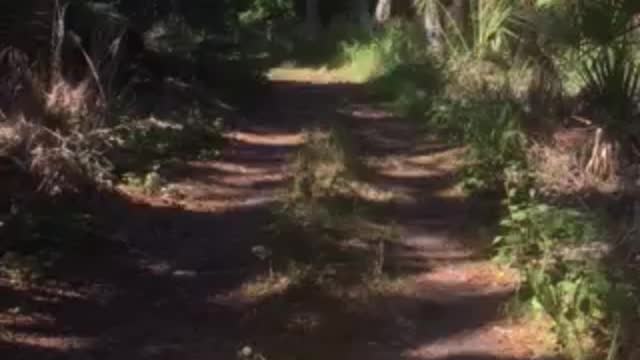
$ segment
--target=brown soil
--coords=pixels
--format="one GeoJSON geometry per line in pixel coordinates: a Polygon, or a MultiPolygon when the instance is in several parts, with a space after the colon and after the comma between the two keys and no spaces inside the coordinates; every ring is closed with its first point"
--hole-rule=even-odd
{"type": "Polygon", "coordinates": [[[89,254],[67,261],[54,277],[37,285],[0,280],[0,359],[236,359],[238,350],[250,346],[255,359],[344,359],[521,360],[538,358],[536,354],[545,330],[508,322],[500,309],[513,292],[514,280],[478,255],[479,235],[495,221],[497,202],[491,199],[469,200],[454,189],[461,150],[448,147],[419,131],[418,126],[368,105],[364,91],[354,84],[301,82],[273,80],[273,96],[261,111],[227,134],[230,142],[219,161],[189,162],[173,173],[171,195],[152,197],[124,190],[118,200],[104,200],[104,222],[114,228],[109,244],[93,248],[89,254]],[[313,288],[289,289],[284,274],[259,295],[241,290],[267,275],[267,266],[252,254],[252,247],[269,243],[276,234],[265,230],[274,222],[273,204],[290,179],[289,159],[304,140],[302,130],[312,124],[321,126],[331,121],[343,121],[358,139],[358,152],[373,171],[371,184],[398,195],[398,200],[375,205],[375,217],[396,225],[401,239],[388,248],[385,264],[401,286],[385,285],[365,302],[360,285],[334,294],[313,288]]]}

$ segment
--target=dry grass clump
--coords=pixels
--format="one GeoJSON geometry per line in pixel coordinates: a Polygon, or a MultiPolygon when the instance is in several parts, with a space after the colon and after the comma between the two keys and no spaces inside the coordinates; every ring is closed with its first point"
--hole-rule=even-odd
{"type": "Polygon", "coordinates": [[[588,170],[588,165],[593,137],[588,129],[577,129],[563,134],[556,134],[553,141],[532,143],[528,150],[528,159],[535,179],[539,188],[549,195],[578,195],[586,191],[611,192],[618,191],[621,183],[620,175],[612,171],[608,177],[599,176],[588,170]]]}
{"type": "Polygon", "coordinates": [[[72,84],[66,81],[62,80],[55,83],[45,95],[45,112],[49,120],[59,120],[49,125],[64,130],[76,130],[79,128],[93,127],[97,125],[104,106],[103,101],[98,97],[94,87],[88,79],[77,84],[72,84]],[[92,121],[83,121],[90,117],[92,121]]]}
{"type": "Polygon", "coordinates": [[[294,160],[293,164],[294,174],[293,190],[290,195],[295,199],[310,199],[337,198],[358,199],[375,202],[383,202],[391,200],[393,194],[378,188],[367,182],[367,167],[359,157],[356,152],[357,145],[348,129],[338,124],[334,124],[329,130],[309,130],[305,135],[305,144],[294,160]]]}
{"type": "Polygon", "coordinates": [[[295,159],[293,165],[295,175],[294,179],[292,195],[295,198],[317,199],[342,195],[346,192],[350,193],[350,182],[358,178],[363,170],[363,166],[355,155],[353,139],[349,135],[348,131],[337,125],[327,131],[317,130],[307,131],[305,144],[295,159]]]}
{"type": "Polygon", "coordinates": [[[90,182],[105,182],[108,172],[108,166],[102,155],[107,142],[104,131],[98,129],[104,125],[107,113],[99,85],[88,80],[77,83],[70,83],[53,71],[40,71],[31,65],[30,60],[18,50],[6,49],[0,53],[0,158],[8,159],[20,171],[34,178],[40,183],[39,190],[51,193],[58,193],[64,190],[75,190],[90,182]]]}
{"type": "Polygon", "coordinates": [[[88,81],[72,84],[62,79],[55,81],[48,88],[36,78],[26,75],[24,80],[34,84],[32,92],[21,96],[24,103],[29,104],[30,109],[17,108],[0,123],[0,157],[10,159],[20,170],[32,176],[40,183],[39,190],[53,194],[65,191],[74,191],[88,184],[104,184],[109,181],[110,167],[104,154],[108,147],[113,129],[104,127],[107,114],[104,104],[100,99],[96,87],[88,81]]]}
{"type": "Polygon", "coordinates": [[[566,152],[553,145],[540,143],[536,143],[530,147],[528,153],[530,162],[534,176],[540,188],[549,193],[565,194],[567,193],[572,194],[584,190],[587,186],[589,182],[588,175],[580,165],[580,160],[575,152],[566,152]]]}
{"type": "Polygon", "coordinates": [[[447,85],[446,93],[455,99],[465,99],[484,98],[489,94],[496,96],[506,96],[519,99],[523,99],[527,96],[532,78],[534,73],[533,69],[525,64],[518,66],[509,66],[491,61],[465,60],[451,63],[448,70],[451,75],[447,85]]]}
{"type": "Polygon", "coordinates": [[[107,144],[101,133],[82,133],[76,131],[63,135],[42,125],[26,120],[23,116],[0,124],[0,157],[10,159],[19,171],[26,173],[37,179],[40,184],[38,190],[53,194],[59,193],[66,190],[74,191],[85,185],[96,182],[103,183],[108,180],[109,166],[102,154],[107,144]]]}

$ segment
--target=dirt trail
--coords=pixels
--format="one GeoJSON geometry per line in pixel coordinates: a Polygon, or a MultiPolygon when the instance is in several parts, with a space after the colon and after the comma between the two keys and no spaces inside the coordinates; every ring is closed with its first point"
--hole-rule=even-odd
{"type": "Polygon", "coordinates": [[[499,308],[512,293],[512,285],[464,244],[479,226],[490,220],[496,204],[488,200],[471,202],[453,190],[459,152],[421,134],[414,125],[368,105],[364,91],[355,85],[337,83],[314,77],[299,81],[273,81],[273,97],[267,100],[263,108],[228,134],[230,143],[220,160],[185,164],[180,171],[173,173],[171,194],[152,198],[132,194],[109,205],[119,229],[113,236],[116,245],[96,250],[96,255],[71,264],[57,279],[38,286],[17,286],[4,280],[0,284],[0,322],[5,330],[0,338],[0,354],[7,353],[10,359],[235,359],[238,349],[247,344],[270,360],[299,359],[333,359],[520,360],[533,359],[531,331],[505,322],[499,308]],[[232,295],[266,271],[267,266],[252,254],[252,247],[267,242],[265,229],[274,222],[271,206],[290,178],[288,160],[304,140],[301,130],[312,123],[321,124],[337,120],[344,121],[358,140],[358,152],[375,171],[372,180],[376,186],[399,195],[400,200],[380,206],[378,215],[397,225],[401,240],[389,250],[387,263],[407,279],[401,291],[383,295],[369,309],[361,310],[359,303],[351,304],[347,293],[342,299],[310,291],[248,300],[232,295]]]}

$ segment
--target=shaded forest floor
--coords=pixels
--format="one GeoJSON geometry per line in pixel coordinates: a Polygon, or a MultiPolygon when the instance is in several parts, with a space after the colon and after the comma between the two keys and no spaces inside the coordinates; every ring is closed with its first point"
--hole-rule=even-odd
{"type": "MultiPolygon", "coordinates": [[[[342,82],[325,72],[282,70],[272,73],[272,94],[254,114],[241,121],[224,136],[230,141],[219,160],[187,162],[170,171],[170,191],[156,197],[123,187],[118,197],[105,199],[101,221],[110,232],[108,245],[96,245],[88,254],[67,260],[56,274],[36,285],[0,280],[0,352],[6,359],[236,359],[239,350],[245,348],[244,358],[276,360],[297,359],[346,359],[521,360],[542,358],[546,330],[535,323],[511,322],[501,310],[514,291],[516,281],[482,256],[483,238],[488,237],[499,212],[498,200],[490,198],[467,199],[456,187],[462,151],[442,143],[406,119],[399,119],[371,104],[363,87],[342,82]],[[292,176],[291,160],[305,140],[304,131],[312,125],[320,129],[338,121],[353,136],[355,155],[367,165],[367,183],[389,196],[378,202],[374,196],[360,201],[366,223],[394,235],[380,240],[376,272],[359,273],[347,257],[317,260],[319,249],[309,244],[317,234],[279,229],[278,203],[287,193],[292,176]],[[308,268],[322,262],[324,266],[307,282],[308,268]],[[264,260],[255,254],[257,246],[274,252],[264,260]]],[[[372,245],[354,237],[340,242],[340,253],[368,251],[372,245]]]]}

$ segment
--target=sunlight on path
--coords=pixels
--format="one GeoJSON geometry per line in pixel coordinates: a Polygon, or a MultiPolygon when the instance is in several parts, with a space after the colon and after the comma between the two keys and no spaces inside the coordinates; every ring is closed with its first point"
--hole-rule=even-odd
{"type": "MultiPolygon", "coordinates": [[[[41,353],[54,349],[64,356],[76,351],[80,359],[168,359],[173,360],[236,359],[238,350],[250,345],[258,360],[401,360],[530,360],[545,354],[545,329],[538,323],[511,322],[501,310],[518,286],[515,276],[484,259],[480,238],[497,206],[494,200],[468,200],[456,185],[463,150],[451,147],[418,130],[416,125],[368,103],[366,91],[361,85],[349,84],[337,73],[321,69],[278,68],[270,72],[274,97],[244,123],[224,134],[229,143],[218,160],[183,163],[168,175],[167,191],[154,195],[125,188],[126,203],[117,208],[118,232],[113,237],[124,248],[94,265],[93,274],[73,274],[81,279],[64,286],[78,290],[82,297],[64,300],[41,293],[34,299],[21,300],[42,311],[43,315],[0,317],[0,327],[15,327],[15,347],[36,347],[41,353]],[[301,225],[278,232],[273,224],[281,224],[277,205],[291,191],[292,163],[304,143],[307,127],[324,129],[338,122],[353,138],[354,156],[365,164],[367,173],[352,192],[358,196],[356,208],[363,207],[360,222],[346,224],[357,230],[351,238],[340,238],[334,254],[324,249],[327,238],[340,236],[336,228],[301,225]],[[367,244],[367,231],[386,234],[367,244]],[[375,258],[371,269],[359,269],[368,258],[375,258]]],[[[350,222],[348,215],[329,214],[339,221],[350,222]]]]}
{"type": "Polygon", "coordinates": [[[269,72],[268,77],[271,81],[286,81],[303,83],[305,82],[317,84],[353,83],[350,79],[344,75],[334,71],[329,70],[325,68],[306,68],[284,67],[274,68],[269,72]]]}

